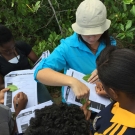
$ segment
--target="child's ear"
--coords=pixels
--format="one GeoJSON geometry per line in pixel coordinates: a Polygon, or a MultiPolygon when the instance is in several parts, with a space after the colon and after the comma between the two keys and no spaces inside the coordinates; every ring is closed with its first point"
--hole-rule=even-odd
{"type": "Polygon", "coordinates": [[[117,101],[118,97],[118,93],[117,93],[111,88],[109,88],[109,92],[111,96],[113,99],[113,100],[117,101]]]}

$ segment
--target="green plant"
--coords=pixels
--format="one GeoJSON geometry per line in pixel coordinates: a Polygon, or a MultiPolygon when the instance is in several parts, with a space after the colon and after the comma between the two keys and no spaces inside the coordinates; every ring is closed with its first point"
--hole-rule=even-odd
{"type": "Polygon", "coordinates": [[[60,39],[61,39],[70,35],[74,32],[73,31],[71,28],[66,29],[68,28],[64,28],[65,25],[63,25],[63,34],[61,35],[62,34],[58,34],[55,32],[51,32],[51,33],[48,38],[47,41],[43,40],[38,43],[37,44],[39,45],[35,45],[33,48],[33,49],[37,54],[39,57],[41,55],[43,51],[49,50],[51,53],[54,49],[55,48],[60,44],[60,39]]]}
{"type": "Polygon", "coordinates": [[[43,1],[33,0],[1,0],[0,5],[1,9],[0,16],[0,23],[5,25],[9,28],[11,29],[16,40],[24,40],[33,46],[37,46],[34,48],[38,48],[40,49],[36,49],[38,54],[40,54],[41,46],[45,45],[45,47],[41,47],[45,50],[50,49],[51,52],[59,43],[58,39],[59,40],[70,34],[71,34],[72,29],[70,28],[72,23],[75,19],[74,17],[76,8],[81,1],[81,0],[76,1],[74,0],[65,1],[59,0],[50,0],[43,1]],[[58,22],[57,24],[56,18],[57,17],[58,22]],[[49,5],[49,1],[52,3],[50,4],[49,5]],[[54,12],[52,9],[53,6],[54,12]]]}
{"type": "Polygon", "coordinates": [[[135,44],[134,40],[135,36],[135,2],[132,0],[122,0],[124,1],[118,0],[116,1],[104,0],[104,2],[107,8],[108,13],[108,17],[111,21],[112,22],[110,30],[110,34],[111,33],[117,38],[115,39],[121,40],[121,41],[126,43],[124,47],[129,47],[130,49],[129,44],[135,44]]]}
{"type": "MultiPolygon", "coordinates": [[[[34,49],[39,56],[44,50],[48,50],[48,49],[52,52],[54,49],[59,43],[61,38],[65,38],[65,37],[70,35],[74,32],[71,28],[71,24],[76,21],[75,20],[75,13],[76,9],[82,0],[77,0],[79,1],[73,0],[64,1],[62,0],[47,0],[43,1],[35,0],[1,0],[0,5],[1,9],[0,16],[0,23],[4,24],[5,25],[11,29],[16,40],[24,40],[34,47],[34,49]]],[[[116,39],[126,43],[124,47],[135,49],[135,40],[134,42],[135,34],[135,1],[131,0],[112,0],[114,1],[108,0],[102,0],[106,6],[107,7],[107,11],[108,17],[111,21],[112,23],[110,29],[110,34],[114,36],[116,39]]]]}

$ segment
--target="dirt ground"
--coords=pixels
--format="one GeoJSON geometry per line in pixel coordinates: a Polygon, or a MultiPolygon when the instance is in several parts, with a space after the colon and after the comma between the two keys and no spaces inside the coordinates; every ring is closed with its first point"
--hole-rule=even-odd
{"type": "Polygon", "coordinates": [[[61,87],[48,87],[49,93],[50,93],[52,98],[53,98],[53,101],[57,104],[61,103],[61,87]]]}

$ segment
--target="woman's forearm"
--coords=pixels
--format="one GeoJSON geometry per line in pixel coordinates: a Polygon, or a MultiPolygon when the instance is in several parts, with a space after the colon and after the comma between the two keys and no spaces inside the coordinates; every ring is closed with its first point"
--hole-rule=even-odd
{"type": "Polygon", "coordinates": [[[71,86],[71,84],[74,79],[74,78],[61,73],[60,73],[48,68],[46,68],[41,70],[40,70],[37,75],[37,77],[36,77],[38,81],[46,85],[55,86],[71,86]]]}
{"type": "Polygon", "coordinates": [[[42,83],[46,85],[53,86],[70,86],[74,92],[78,99],[79,98],[88,98],[89,96],[89,88],[84,84],[77,79],[67,75],[51,70],[53,69],[45,68],[47,69],[43,69],[38,72],[36,79],[38,80],[42,83]]]}

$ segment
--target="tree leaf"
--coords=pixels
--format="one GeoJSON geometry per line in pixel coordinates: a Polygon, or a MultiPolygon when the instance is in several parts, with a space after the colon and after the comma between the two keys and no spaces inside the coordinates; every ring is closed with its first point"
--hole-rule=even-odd
{"type": "Polygon", "coordinates": [[[124,0],[122,1],[126,4],[130,4],[134,1],[132,0],[124,0]]]}
{"type": "Polygon", "coordinates": [[[84,79],[87,83],[89,78],[90,78],[91,74],[87,74],[89,75],[85,75],[83,78],[83,81],[84,79]]]}
{"type": "Polygon", "coordinates": [[[129,32],[125,34],[127,35],[126,36],[132,39],[134,39],[133,34],[133,32],[129,32]]]}
{"type": "Polygon", "coordinates": [[[121,39],[125,38],[125,34],[123,33],[119,33],[116,37],[121,39]]]}
{"type": "Polygon", "coordinates": [[[133,15],[134,17],[135,15],[135,5],[133,5],[131,10],[130,11],[133,15]]]}
{"type": "Polygon", "coordinates": [[[127,31],[130,27],[131,29],[132,24],[132,20],[128,20],[126,24],[125,28],[127,31]]]}
{"type": "Polygon", "coordinates": [[[9,90],[12,91],[12,92],[18,90],[18,87],[14,85],[10,85],[6,87],[11,89],[9,90]]]}
{"type": "Polygon", "coordinates": [[[132,28],[129,30],[130,32],[135,31],[135,27],[133,28],[132,28]]]}
{"type": "Polygon", "coordinates": [[[124,30],[124,25],[122,24],[120,24],[120,27],[123,32],[124,30]]]}
{"type": "Polygon", "coordinates": [[[124,2],[123,4],[123,7],[124,11],[127,11],[127,6],[124,2]]]}

